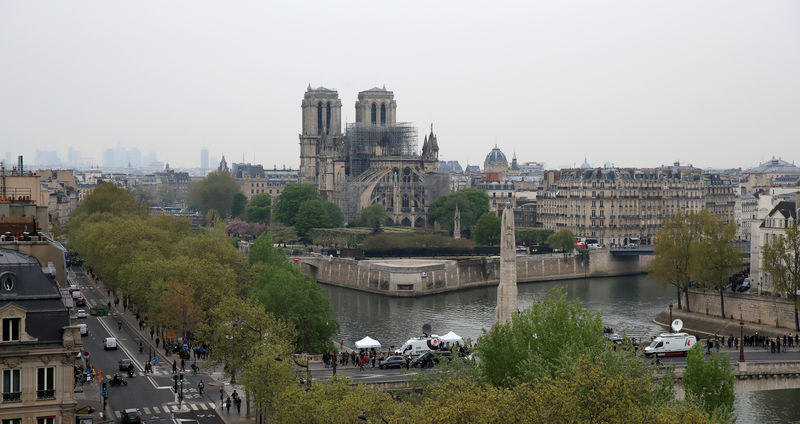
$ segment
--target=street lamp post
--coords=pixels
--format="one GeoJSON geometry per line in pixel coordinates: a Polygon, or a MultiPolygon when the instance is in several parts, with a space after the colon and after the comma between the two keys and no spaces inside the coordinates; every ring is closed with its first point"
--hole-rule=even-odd
{"type": "Polygon", "coordinates": [[[744,324],[743,320],[740,319],[740,349],[739,362],[741,363],[745,362],[744,355],[744,347],[743,328],[744,324]]]}
{"type": "Polygon", "coordinates": [[[672,327],[672,320],[673,322],[672,313],[673,305],[671,302],[669,305],[669,332],[671,333],[673,332],[672,327]]]}

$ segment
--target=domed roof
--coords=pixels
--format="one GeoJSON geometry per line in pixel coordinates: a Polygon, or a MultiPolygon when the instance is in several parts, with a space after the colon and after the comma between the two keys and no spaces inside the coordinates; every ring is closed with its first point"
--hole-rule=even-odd
{"type": "Polygon", "coordinates": [[[486,164],[490,164],[501,163],[507,166],[508,164],[506,157],[496,145],[486,157],[485,162],[486,164]]]}

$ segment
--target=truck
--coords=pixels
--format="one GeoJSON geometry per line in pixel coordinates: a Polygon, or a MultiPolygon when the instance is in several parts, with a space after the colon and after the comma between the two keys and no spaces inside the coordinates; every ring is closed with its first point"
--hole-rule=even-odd
{"type": "Polygon", "coordinates": [[[681,356],[686,355],[688,351],[697,341],[695,336],[684,333],[662,333],[652,341],[650,345],[645,348],[644,352],[646,357],[655,356],[681,356]]]}
{"type": "Polygon", "coordinates": [[[427,337],[415,337],[409,340],[401,347],[395,351],[395,355],[405,355],[408,359],[413,359],[427,352],[438,350],[440,346],[440,342],[437,335],[433,334],[427,337]]]}

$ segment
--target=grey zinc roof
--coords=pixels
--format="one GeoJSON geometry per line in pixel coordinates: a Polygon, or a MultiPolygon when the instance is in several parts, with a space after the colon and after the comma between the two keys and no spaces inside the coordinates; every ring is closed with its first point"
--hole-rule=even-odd
{"type": "Polygon", "coordinates": [[[486,157],[485,163],[495,163],[499,162],[507,165],[508,163],[506,157],[499,148],[495,146],[486,157]]]}

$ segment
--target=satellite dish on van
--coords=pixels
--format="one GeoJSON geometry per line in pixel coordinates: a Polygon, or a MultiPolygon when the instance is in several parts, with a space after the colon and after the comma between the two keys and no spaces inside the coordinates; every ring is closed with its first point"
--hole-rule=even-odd
{"type": "Polygon", "coordinates": [[[678,332],[682,329],[683,325],[683,323],[681,319],[676,319],[672,322],[671,327],[674,332],[678,332]]]}
{"type": "Polygon", "coordinates": [[[422,332],[427,336],[431,334],[431,328],[430,324],[424,324],[422,328],[422,332]]]}

